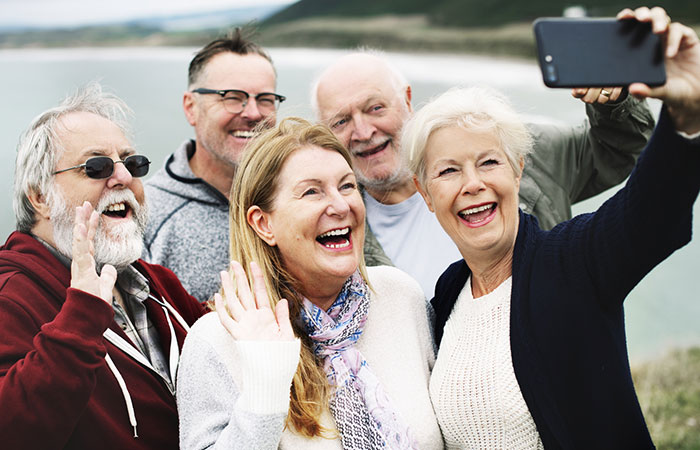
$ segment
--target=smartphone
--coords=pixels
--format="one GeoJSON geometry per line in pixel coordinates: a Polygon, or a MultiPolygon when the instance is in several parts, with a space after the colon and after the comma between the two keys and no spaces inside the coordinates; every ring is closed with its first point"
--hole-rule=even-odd
{"type": "Polygon", "coordinates": [[[552,87],[604,87],[627,86],[634,82],[641,82],[651,86],[664,85],[666,78],[662,46],[660,38],[652,32],[651,24],[630,19],[621,20],[604,18],[578,19],[556,18],[539,18],[534,23],[534,30],[537,46],[538,58],[545,85],[552,87]]]}

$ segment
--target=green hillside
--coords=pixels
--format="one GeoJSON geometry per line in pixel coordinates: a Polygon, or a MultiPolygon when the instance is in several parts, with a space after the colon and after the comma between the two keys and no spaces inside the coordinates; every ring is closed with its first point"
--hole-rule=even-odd
{"type": "MultiPolygon", "coordinates": [[[[560,16],[565,7],[577,5],[585,7],[591,16],[612,16],[625,7],[639,5],[635,2],[596,0],[587,0],[583,2],[565,2],[549,0],[530,0],[526,2],[519,0],[435,0],[428,2],[424,0],[355,0],[351,2],[343,0],[301,0],[269,18],[263,24],[268,25],[318,17],[353,18],[386,15],[425,15],[432,26],[469,27],[496,26],[517,22],[530,22],[540,16],[560,16]]],[[[700,23],[700,2],[696,0],[668,0],[655,3],[665,8],[674,20],[690,23],[700,23]]]]}

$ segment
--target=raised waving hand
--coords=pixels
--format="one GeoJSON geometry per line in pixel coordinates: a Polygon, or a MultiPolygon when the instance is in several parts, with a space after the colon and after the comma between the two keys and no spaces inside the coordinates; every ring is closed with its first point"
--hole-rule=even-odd
{"type": "Polygon", "coordinates": [[[214,297],[216,310],[222,324],[231,335],[237,340],[252,340],[256,341],[271,340],[293,340],[294,336],[289,317],[288,301],[284,299],[280,300],[272,311],[262,272],[257,263],[252,262],[250,268],[253,278],[253,291],[251,291],[244,269],[238,261],[232,261],[230,265],[236,283],[237,293],[230,274],[225,271],[220,272],[223,291],[223,296],[217,292],[214,297]]]}
{"type": "Polygon", "coordinates": [[[75,221],[73,231],[71,272],[71,287],[81,290],[103,299],[108,304],[112,304],[112,293],[117,275],[116,269],[110,265],[103,265],[100,275],[97,272],[94,257],[94,240],[100,215],[95,211],[90,203],[86,201],[76,208],[75,221]]]}

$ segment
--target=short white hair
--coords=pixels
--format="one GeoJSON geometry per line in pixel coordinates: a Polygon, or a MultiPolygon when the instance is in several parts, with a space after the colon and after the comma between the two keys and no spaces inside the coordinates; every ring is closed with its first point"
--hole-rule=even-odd
{"type": "Polygon", "coordinates": [[[129,135],[128,120],[132,113],[123,101],[111,94],[103,92],[99,83],[93,82],[80,89],[63,100],[59,106],[49,109],[35,118],[21,137],[17,149],[13,195],[13,205],[17,230],[29,233],[36,222],[36,212],[29,199],[30,192],[45,194],[53,187],[53,173],[63,150],[58,135],[61,117],[76,112],[89,112],[108,119],[117,125],[125,135],[129,135]]]}
{"type": "Polygon", "coordinates": [[[383,66],[391,84],[395,91],[397,96],[403,101],[404,100],[405,90],[409,85],[407,78],[391,63],[387,59],[385,53],[379,50],[368,47],[360,47],[355,51],[339,58],[332,64],[319,73],[315,78],[311,87],[310,99],[312,110],[317,120],[321,120],[318,95],[319,84],[337,67],[359,57],[373,57],[376,61],[377,65],[383,66]]]}
{"type": "Polygon", "coordinates": [[[407,166],[416,176],[421,184],[425,183],[426,174],[425,167],[425,153],[427,142],[433,132],[446,127],[458,126],[466,130],[489,131],[494,133],[505,152],[515,175],[521,175],[520,163],[532,150],[533,142],[530,134],[521,118],[503,94],[491,88],[481,87],[464,88],[460,87],[450,89],[429,102],[409,119],[403,128],[401,140],[402,148],[402,156],[407,166]]]}

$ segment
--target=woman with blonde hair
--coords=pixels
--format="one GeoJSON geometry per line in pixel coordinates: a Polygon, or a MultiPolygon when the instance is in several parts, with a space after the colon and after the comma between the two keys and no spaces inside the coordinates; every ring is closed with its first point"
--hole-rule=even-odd
{"type": "Polygon", "coordinates": [[[210,313],[193,326],[184,347],[178,377],[181,447],[185,449],[211,448],[272,449],[441,449],[442,440],[428,395],[428,380],[434,357],[423,295],[416,281],[393,267],[364,268],[362,249],[365,213],[352,168],[350,155],[327,127],[291,117],[261,135],[249,145],[233,182],[231,198],[231,274],[222,271],[222,295],[215,294],[216,313],[210,313]]]}

